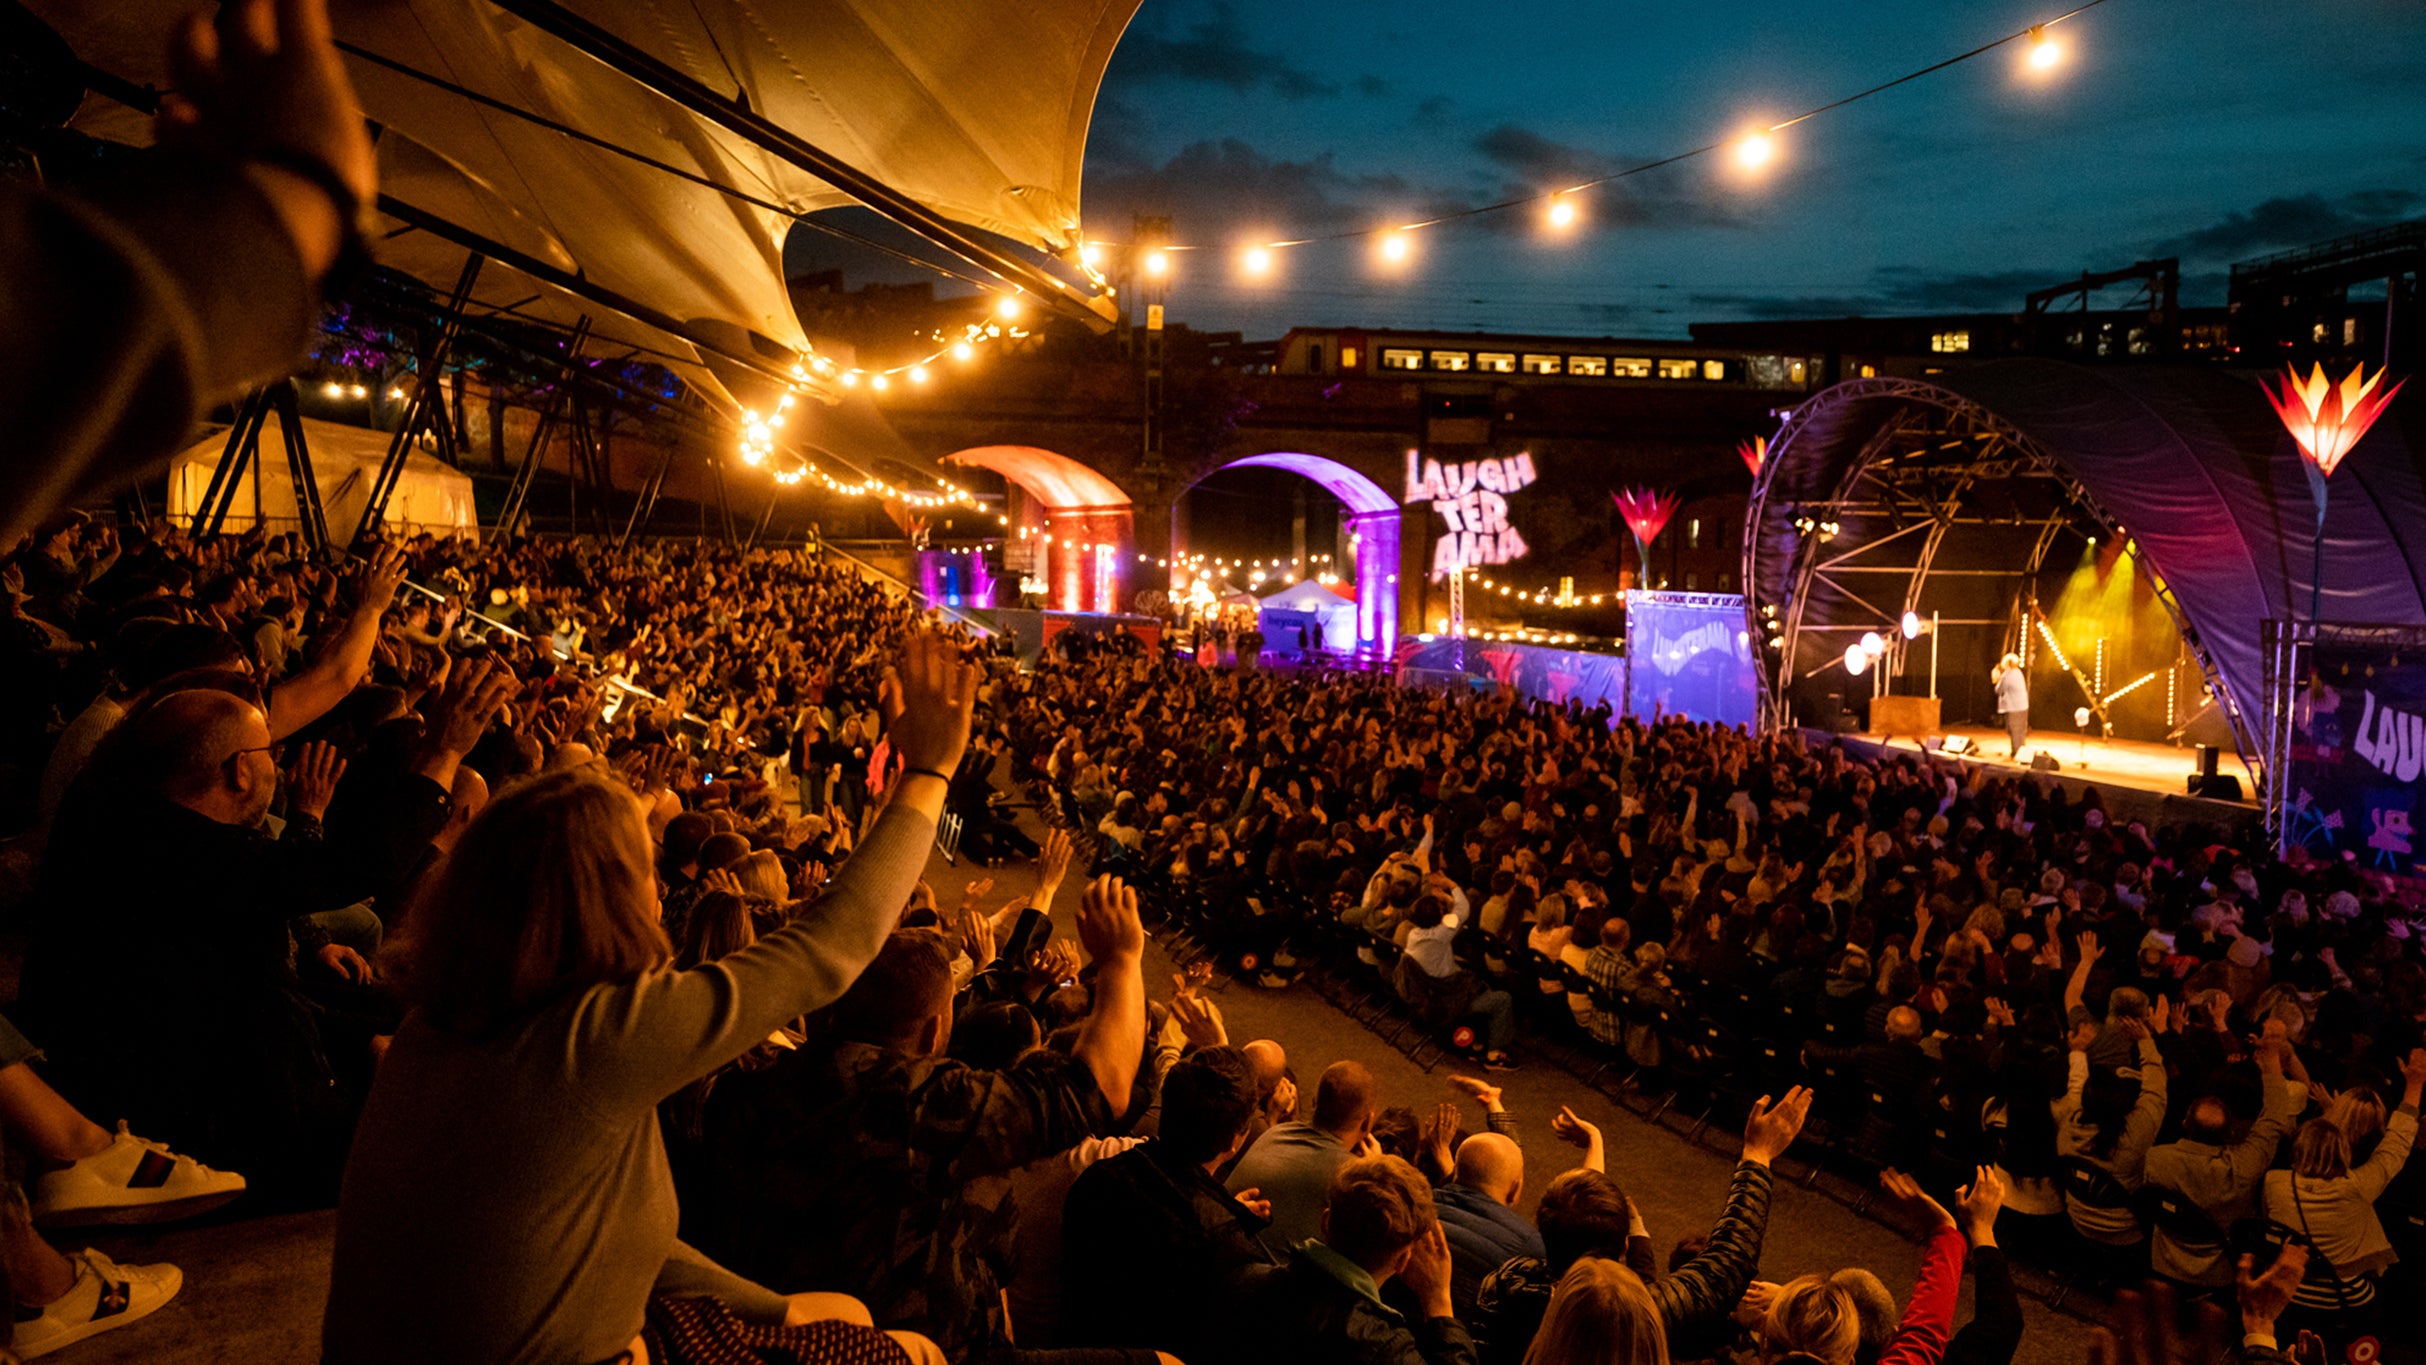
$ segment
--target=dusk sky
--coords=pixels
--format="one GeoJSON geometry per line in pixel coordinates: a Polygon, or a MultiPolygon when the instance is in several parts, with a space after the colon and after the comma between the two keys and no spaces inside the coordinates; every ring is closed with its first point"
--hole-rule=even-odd
{"type": "Polygon", "coordinates": [[[1226,248],[1182,257],[1170,296],[1175,321],[1272,337],[1293,325],[1360,325],[1680,337],[1694,320],[2016,309],[2029,288],[2150,257],[2180,255],[2187,303],[2221,303],[2230,262],[2426,213],[2426,4],[2416,0],[2112,0],[2055,29],[2067,56],[2050,76],[2024,76],[2019,43],[1784,132],[1778,162],[1755,180],[1717,156],[1642,175],[1590,194],[1581,229],[1554,240],[1527,209],[1420,233],[1415,260],[1392,276],[1361,241],[1286,251],[1268,283],[1243,281],[1235,249],[1248,241],[1366,227],[1527,193],[1681,151],[1849,94],[2060,13],[2064,5],[1738,0],[1725,4],[1308,3],[1304,0],[1147,0],[1112,60],[1092,127],[1085,190],[1090,236],[1125,240],[1133,211],[1170,213],[1176,240],[1226,248]]]}

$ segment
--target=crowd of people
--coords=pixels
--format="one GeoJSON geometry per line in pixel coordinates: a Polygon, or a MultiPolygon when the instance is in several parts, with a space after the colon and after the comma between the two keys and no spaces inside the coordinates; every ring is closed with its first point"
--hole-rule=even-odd
{"type": "MultiPolygon", "coordinates": [[[[56,1221],[98,1201],[123,1218],[338,1205],[326,1359],[754,1359],[765,1350],[990,1361],[1022,1357],[1431,1361],[2012,1359],[2023,1322],[1998,1238],[2112,1259],[2117,1283],[2149,1273],[2345,1342],[2394,1339],[2426,997],[2404,907],[2347,869],[2289,869],[2207,831],[2109,822],[2094,797],[1676,721],[1651,726],[1502,693],[1402,689],[1383,674],[1212,668],[1120,638],[1071,638],[1028,670],[864,578],[801,554],[698,544],[411,537],[334,566],[286,535],[190,536],[61,516],[10,559],[14,916],[28,931],[10,1074],[44,1085],[74,1140],[21,1138],[56,1221]],[[1593,1128],[1570,1111],[1537,1117],[1582,1157],[1525,1206],[1527,1154],[1490,1072],[1522,1064],[1524,1030],[1586,1047],[1642,1087],[1740,1095],[1745,1147],[1724,1206],[1663,1260],[1593,1128]],[[1183,899],[1248,979],[1282,990],[1319,961],[1385,985],[1424,1031],[1468,1045],[1479,1116],[1398,1105],[1352,1060],[1296,1071],[1281,1039],[1231,1040],[1200,974],[1147,1001],[1139,891],[1150,914],[1183,899]],[[1774,1285],[1758,1278],[1773,1162],[1822,1142],[1869,1161],[1924,1236],[1906,1305],[1866,1266],[1774,1285]],[[992,858],[1037,857],[1037,887],[999,906],[978,882],[945,904],[919,879],[946,805],[992,858]],[[1072,940],[1053,931],[1055,896],[1080,859],[1094,864],[1072,940]],[[1967,1264],[1974,1316],[1953,1322],[1967,1264]]],[[[25,1219],[4,1228],[24,1351],[137,1317],[179,1289],[174,1271],[54,1254],[25,1219]]]]}
{"type": "Polygon", "coordinates": [[[1125,640],[1067,645],[1028,671],[865,580],[803,555],[696,544],[370,537],[340,557],[261,531],[213,538],[65,513],[158,466],[204,407],[291,371],[326,279],[360,254],[375,162],[318,0],[234,0],[179,30],[153,151],[70,194],[0,181],[10,292],[0,610],[0,910],[26,947],[0,1042],[0,1249],[18,1358],[132,1326],[186,1289],[179,1271],[52,1245],[75,1226],[336,1207],[322,1358],[362,1362],[975,1362],[979,1365],[1330,1365],[2003,1364],[2023,1347],[2024,1319],[2000,1239],[2168,1293],[2119,1294],[2100,1360],[2368,1361],[2417,1346],[2399,1302],[2418,1265],[2418,1177],[2405,1169],[2426,1077],[2426,973],[2409,904],[2353,866],[2286,867],[2245,836],[2110,819],[2095,794],[1723,729],[1346,674],[1209,667],[1125,640]],[[1287,990],[1308,970],[1362,982],[1472,1061],[1461,1104],[1420,1111],[1359,1063],[1231,1036],[1202,972],[1148,999],[1146,915],[1178,914],[1250,980],[1287,990]],[[1511,1113],[1493,1077],[1526,1062],[1525,1031],[1743,1131],[1739,1163],[1707,1224],[1654,1231],[1583,1116],[1511,1113]],[[1760,1278],[1776,1165],[1820,1152],[1861,1165],[1919,1236],[1917,1263],[1760,1278]],[[946,904],[921,879],[947,809],[973,857],[1038,861],[1035,888],[997,905],[980,881],[946,904]],[[1073,936],[1056,933],[1055,898],[1088,860],[1073,936]]]}

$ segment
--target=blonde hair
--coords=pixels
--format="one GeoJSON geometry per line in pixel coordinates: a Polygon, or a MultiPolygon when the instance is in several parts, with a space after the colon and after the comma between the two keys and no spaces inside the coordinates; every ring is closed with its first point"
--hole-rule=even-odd
{"type": "Polygon", "coordinates": [[[2323,1116],[2343,1132],[2354,1155],[2386,1131],[2386,1110],[2382,1099],[2372,1088],[2360,1086],[2336,1095],[2323,1111],[2323,1116]]]}
{"type": "Polygon", "coordinates": [[[2293,1176],[2318,1180],[2335,1180],[2347,1175],[2350,1166],[2351,1142],[2343,1128],[2328,1118],[2315,1118],[2304,1123],[2297,1132],[2293,1145],[2293,1176]]]}
{"type": "Polygon", "coordinates": [[[1624,1265],[1598,1256],[1577,1260],[1555,1287],[1539,1327],[1523,1359],[1523,1365],[1669,1365],[1666,1334],[1657,1304],[1636,1274],[1624,1265]]]}
{"type": "Polygon", "coordinates": [[[740,882],[746,894],[782,905],[790,900],[789,881],[784,872],[780,857],[772,851],[763,849],[751,853],[730,866],[729,870],[740,882]]]}
{"type": "Polygon", "coordinates": [[[544,1006],[597,983],[629,979],[669,962],[673,950],[657,920],[653,852],[642,807],[627,789],[586,768],[543,774],[509,788],[474,817],[455,846],[422,883],[400,933],[381,958],[407,1001],[438,1027],[475,1036],[500,1033],[544,1006]]]}
{"type": "Polygon", "coordinates": [[[1828,1365],[1852,1365],[1860,1342],[1860,1317],[1854,1298],[1845,1288],[1811,1273],[1780,1286],[1761,1325],[1761,1354],[1764,1361],[1795,1353],[1807,1354],[1828,1365]]]}

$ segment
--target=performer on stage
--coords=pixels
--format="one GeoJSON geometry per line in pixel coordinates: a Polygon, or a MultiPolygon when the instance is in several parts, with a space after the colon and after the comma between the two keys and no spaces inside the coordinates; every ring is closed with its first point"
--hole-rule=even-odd
{"type": "Polygon", "coordinates": [[[2019,653],[2008,652],[1992,672],[1991,680],[1996,696],[1997,708],[2009,734],[2009,756],[2017,760],[2028,736],[2029,693],[2026,673],[2019,653]]]}

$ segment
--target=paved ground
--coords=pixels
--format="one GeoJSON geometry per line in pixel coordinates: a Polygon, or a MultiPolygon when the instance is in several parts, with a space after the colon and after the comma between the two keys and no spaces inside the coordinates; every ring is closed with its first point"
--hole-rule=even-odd
{"type": "MultiPolygon", "coordinates": [[[[124,1261],[175,1261],[188,1276],[185,1291],[152,1319],[47,1357],[77,1365],[111,1362],[224,1362],[251,1365],[314,1361],[334,1215],[323,1213],[211,1226],[98,1236],[91,1242],[124,1261]]],[[[1527,1201],[1579,1155],[1548,1135],[1548,1118],[1564,1103],[1604,1129],[1610,1171],[1642,1209],[1663,1257],[1679,1237],[1705,1230],[1721,1205],[1735,1145],[1731,1136],[1711,1135],[1697,1149],[1669,1130],[1652,1127],[1554,1067],[1538,1062],[1497,1079],[1522,1124],[1529,1163],[1527,1201]]],[[[1390,1102],[1421,1107],[1457,1097],[1442,1078],[1446,1067],[1428,1074],[1304,986],[1273,992],[1238,983],[1217,996],[1235,1039],[1270,1037],[1283,1042],[1306,1085],[1331,1061],[1352,1057],[1374,1069],[1390,1102]]],[[[1780,1181],[1762,1263],[1764,1277],[1778,1279],[1855,1264],[1872,1267],[1899,1295],[1908,1290],[1917,1251],[1901,1234],[1852,1213],[1833,1198],[1780,1181]]],[[[2029,1328],[2017,1360],[2023,1365],[2076,1365],[2085,1359],[2086,1325],[2025,1298],[2029,1328]]],[[[929,874],[944,904],[955,904],[973,871],[935,861],[929,874]]],[[[991,872],[1003,897],[1032,885],[1025,868],[991,872]]],[[[1150,989],[1166,995],[1170,973],[1158,946],[1150,945],[1150,989]]],[[[1080,887],[1065,887],[1054,917],[1065,933],[1070,930],[1080,887]]]]}

